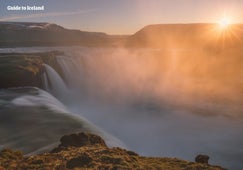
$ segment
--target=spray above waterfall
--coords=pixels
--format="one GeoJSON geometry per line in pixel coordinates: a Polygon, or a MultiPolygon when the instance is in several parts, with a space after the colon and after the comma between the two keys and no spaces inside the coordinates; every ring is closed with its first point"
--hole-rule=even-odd
{"type": "MultiPolygon", "coordinates": [[[[216,62],[214,58],[207,55],[203,52],[198,51],[174,49],[167,50],[147,49],[116,49],[82,48],[78,48],[65,49],[65,54],[56,57],[57,62],[62,70],[63,74],[61,75],[53,68],[47,65],[44,65],[46,72],[43,76],[45,88],[56,96],[67,98],[73,102],[82,101],[94,101],[121,104],[129,104],[134,105],[138,101],[142,103],[150,103],[155,106],[164,103],[175,105],[183,105],[192,105],[197,106],[203,103],[209,108],[212,102],[218,104],[225,102],[222,100],[233,101],[240,101],[239,93],[241,81],[233,74],[236,70],[241,70],[237,67],[225,66],[225,69],[218,68],[221,63],[230,62],[238,62],[237,58],[230,58],[223,57],[216,62]],[[222,74],[226,75],[223,77],[214,77],[222,74]]],[[[224,112],[220,111],[222,115],[227,114],[227,111],[224,112]]]]}

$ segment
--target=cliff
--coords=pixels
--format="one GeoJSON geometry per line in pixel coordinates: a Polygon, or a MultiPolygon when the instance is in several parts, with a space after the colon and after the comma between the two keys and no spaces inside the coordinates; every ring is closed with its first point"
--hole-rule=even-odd
{"type": "Polygon", "coordinates": [[[56,58],[57,55],[61,55],[63,53],[55,51],[51,51],[53,52],[37,53],[0,53],[0,81],[1,79],[0,88],[20,87],[25,86],[32,86],[42,88],[42,81],[41,79],[44,67],[43,66],[44,63],[48,63],[51,66],[55,67],[59,74],[63,74],[60,72],[62,72],[58,65],[56,58]]]}

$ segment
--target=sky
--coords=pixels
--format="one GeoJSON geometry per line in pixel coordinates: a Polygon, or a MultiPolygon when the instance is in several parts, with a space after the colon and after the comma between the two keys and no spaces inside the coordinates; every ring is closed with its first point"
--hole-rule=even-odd
{"type": "Polygon", "coordinates": [[[243,0],[0,0],[0,21],[39,22],[48,22],[57,24],[67,28],[83,30],[87,31],[104,32],[110,34],[132,34],[147,25],[152,24],[177,23],[213,23],[217,22],[225,15],[229,15],[233,22],[238,23],[243,23],[243,0]],[[45,9],[44,11],[8,11],[6,6],[40,6],[44,5],[45,9]]]}

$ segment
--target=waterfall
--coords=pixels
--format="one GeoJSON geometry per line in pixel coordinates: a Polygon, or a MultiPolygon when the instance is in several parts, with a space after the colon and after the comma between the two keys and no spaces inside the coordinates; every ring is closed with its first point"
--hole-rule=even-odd
{"type": "Polygon", "coordinates": [[[69,92],[69,101],[65,101],[69,103],[65,103],[67,104],[70,103],[74,103],[78,101],[82,101],[87,98],[91,97],[91,93],[94,92],[94,88],[91,88],[95,85],[90,83],[96,72],[95,71],[90,64],[90,58],[82,55],[83,54],[77,54],[73,56],[66,55],[56,57],[57,62],[61,68],[63,73],[63,78],[67,84],[69,92]]]}
{"type": "MultiPolygon", "coordinates": [[[[82,124],[82,128],[90,132],[98,135],[102,137],[106,142],[108,146],[121,146],[125,148],[125,144],[115,137],[104,131],[102,129],[83,117],[82,110],[80,107],[80,99],[83,94],[80,90],[82,90],[81,84],[82,82],[82,78],[81,74],[83,69],[78,64],[83,63],[77,59],[69,57],[63,56],[57,56],[57,60],[61,67],[64,73],[64,78],[61,77],[52,67],[47,64],[43,64],[45,71],[43,75],[43,86],[45,90],[49,92],[53,95],[59,100],[64,103],[65,106],[67,106],[68,111],[65,112],[70,115],[77,116],[77,119],[81,119],[83,120],[82,124]],[[78,110],[73,109],[74,105],[78,106],[78,110]],[[68,87],[66,84],[63,79],[68,83],[68,87]]],[[[56,110],[56,106],[52,104],[52,97],[47,99],[51,100],[47,102],[53,106],[56,110]]],[[[57,111],[60,112],[62,111],[57,111]]]]}
{"type": "Polygon", "coordinates": [[[43,75],[44,83],[43,81],[44,87],[47,91],[51,93],[58,98],[58,99],[63,100],[66,95],[67,95],[69,90],[68,89],[65,83],[61,77],[53,68],[46,64],[43,64],[43,65],[45,69],[45,73],[43,75]]]}
{"type": "MultiPolygon", "coordinates": [[[[80,85],[84,80],[84,73],[85,71],[83,67],[84,67],[83,62],[83,57],[74,57],[76,58],[69,56],[57,56],[57,61],[58,63],[61,67],[63,71],[64,77],[68,84],[70,86],[73,88],[77,86],[78,84],[80,85]]],[[[80,86],[77,87],[80,88],[80,86]]]]}
{"type": "Polygon", "coordinates": [[[47,89],[45,90],[50,91],[49,87],[48,83],[49,85],[47,75],[45,71],[43,74],[43,85],[44,89],[47,89]]]}
{"type": "Polygon", "coordinates": [[[73,114],[65,105],[46,91],[33,87],[21,87],[4,90],[0,90],[0,96],[2,104],[0,111],[0,150],[4,148],[8,148],[20,150],[25,154],[36,154],[45,151],[49,151],[55,147],[58,146],[60,137],[64,135],[79,132],[89,132],[101,136],[105,140],[107,145],[111,147],[115,147],[119,146],[125,147],[125,145],[118,139],[114,137],[80,115],[73,114]]]}

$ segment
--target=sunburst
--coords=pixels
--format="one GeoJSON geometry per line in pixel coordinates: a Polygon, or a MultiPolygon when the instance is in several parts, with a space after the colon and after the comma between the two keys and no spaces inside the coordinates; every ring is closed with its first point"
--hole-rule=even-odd
{"type": "Polygon", "coordinates": [[[226,16],[224,16],[221,20],[220,19],[218,23],[220,28],[221,29],[225,30],[225,29],[229,28],[232,23],[232,21],[230,17],[226,16]]]}
{"type": "Polygon", "coordinates": [[[232,45],[238,42],[239,41],[238,32],[239,34],[239,29],[237,25],[238,24],[234,24],[233,21],[232,17],[228,15],[223,15],[223,17],[216,22],[216,25],[212,26],[210,33],[211,40],[215,41],[217,42],[217,46],[219,45],[224,48],[225,47],[229,46],[227,45],[232,45]]]}

